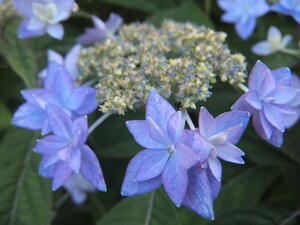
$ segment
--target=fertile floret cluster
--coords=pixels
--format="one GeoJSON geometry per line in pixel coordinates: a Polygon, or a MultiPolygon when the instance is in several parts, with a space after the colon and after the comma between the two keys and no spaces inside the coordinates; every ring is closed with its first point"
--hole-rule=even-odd
{"type": "Polygon", "coordinates": [[[221,81],[228,81],[232,86],[243,82],[246,76],[245,72],[246,66],[244,57],[240,54],[231,54],[225,42],[226,34],[222,32],[217,32],[203,26],[198,26],[191,23],[179,23],[168,20],[163,23],[160,29],[146,23],[135,23],[121,26],[118,35],[97,43],[93,46],[82,49],[78,62],[83,80],[97,77],[98,99],[102,113],[110,112],[120,114],[124,114],[127,109],[134,110],[145,104],[148,92],[152,90],[156,90],[167,99],[172,95],[177,102],[184,108],[196,108],[195,103],[200,100],[206,100],[211,94],[210,89],[212,84],[216,82],[218,75],[221,81]]]}

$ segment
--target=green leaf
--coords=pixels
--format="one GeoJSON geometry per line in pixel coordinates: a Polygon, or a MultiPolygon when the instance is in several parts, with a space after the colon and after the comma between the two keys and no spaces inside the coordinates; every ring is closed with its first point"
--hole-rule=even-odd
{"type": "Polygon", "coordinates": [[[184,22],[192,22],[203,25],[213,28],[213,24],[207,16],[201,9],[194,1],[185,1],[187,2],[183,2],[180,6],[176,6],[168,9],[158,11],[152,15],[149,19],[149,21],[156,25],[160,25],[165,19],[173,19],[177,21],[184,22]]]}
{"type": "Polygon", "coordinates": [[[7,107],[6,105],[1,102],[0,103],[0,130],[9,126],[10,126],[11,117],[12,117],[11,113],[7,107]]]}
{"type": "Polygon", "coordinates": [[[257,203],[259,202],[263,194],[266,190],[270,184],[274,177],[278,175],[278,170],[275,170],[274,167],[259,166],[255,166],[242,173],[241,173],[234,178],[225,183],[222,187],[220,194],[217,198],[214,205],[215,205],[216,218],[222,215],[227,211],[237,207],[243,207],[241,206],[257,203]]]}
{"type": "Polygon", "coordinates": [[[148,194],[131,197],[127,197],[119,203],[96,224],[99,225],[160,225],[164,224],[169,225],[181,225],[176,213],[175,207],[168,198],[165,193],[160,190],[148,194]]]}
{"type": "Polygon", "coordinates": [[[27,87],[34,87],[35,83],[36,73],[34,52],[30,46],[30,42],[28,41],[18,39],[16,31],[17,29],[16,25],[10,24],[5,30],[4,38],[0,40],[0,52],[10,65],[11,67],[16,73],[24,82],[27,87]]]}
{"type": "Polygon", "coordinates": [[[2,141],[0,147],[0,188],[1,192],[0,199],[0,224],[13,225],[49,225],[51,220],[52,194],[49,181],[39,176],[38,171],[38,166],[40,159],[39,155],[32,152],[32,148],[37,136],[31,132],[21,130],[17,130],[7,134],[2,141]]]}

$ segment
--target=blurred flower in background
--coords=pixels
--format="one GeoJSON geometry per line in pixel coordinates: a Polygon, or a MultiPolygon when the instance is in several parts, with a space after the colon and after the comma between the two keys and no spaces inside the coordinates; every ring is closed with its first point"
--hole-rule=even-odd
{"type": "Polygon", "coordinates": [[[292,16],[297,23],[300,23],[300,1],[298,0],[280,0],[279,2],[271,7],[271,9],[275,11],[283,14],[286,15],[292,16]]]}

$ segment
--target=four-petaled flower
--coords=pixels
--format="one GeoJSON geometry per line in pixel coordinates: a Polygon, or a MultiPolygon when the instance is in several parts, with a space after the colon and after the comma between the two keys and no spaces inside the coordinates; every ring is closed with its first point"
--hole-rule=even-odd
{"type": "Polygon", "coordinates": [[[59,107],[71,116],[85,115],[94,111],[98,105],[96,101],[96,89],[88,86],[82,86],[76,87],[74,81],[68,72],[66,72],[65,68],[52,61],[49,65],[47,72],[47,76],[44,82],[45,88],[23,90],[21,93],[26,102],[20,106],[14,114],[12,122],[14,125],[33,130],[42,130],[42,134],[46,134],[50,131],[49,122],[46,115],[45,108],[48,103],[55,105],[59,107]]]}
{"type": "Polygon", "coordinates": [[[269,6],[265,0],[218,0],[217,2],[220,7],[227,12],[221,17],[222,21],[229,23],[235,23],[235,28],[238,35],[243,39],[248,39],[253,32],[256,26],[256,19],[266,14],[269,10],[269,6]]]}
{"type": "Polygon", "coordinates": [[[222,171],[221,163],[218,158],[222,159],[229,162],[240,164],[245,163],[241,157],[245,154],[239,148],[235,146],[241,137],[249,121],[250,116],[250,112],[238,111],[234,111],[223,113],[214,119],[210,113],[205,109],[207,108],[202,107],[199,114],[199,131],[202,137],[204,137],[207,141],[213,145],[213,148],[208,159],[207,164],[202,165],[203,168],[209,167],[212,173],[219,182],[221,181],[222,171]]]}
{"type": "Polygon", "coordinates": [[[252,47],[252,52],[258,55],[261,55],[266,56],[283,49],[287,46],[292,39],[292,36],[288,34],[283,37],[280,31],[277,27],[273,26],[271,26],[268,30],[267,40],[266,40],[259,42],[252,47]]]}
{"type": "Polygon", "coordinates": [[[253,116],[253,125],[258,135],[268,142],[277,147],[281,147],[283,140],[283,133],[286,127],[286,122],[285,117],[291,114],[295,114],[296,112],[294,108],[288,103],[299,93],[299,89],[291,87],[291,80],[292,76],[290,70],[287,68],[281,68],[271,71],[265,64],[260,61],[258,61],[255,65],[249,77],[248,83],[249,91],[242,95],[232,107],[233,110],[242,110],[250,112],[253,116]]]}
{"type": "Polygon", "coordinates": [[[74,0],[19,0],[13,0],[15,7],[25,18],[21,23],[19,27],[19,38],[27,38],[32,37],[41,36],[47,33],[52,37],[58,39],[62,39],[64,32],[62,25],[59,22],[67,19],[70,15],[74,2],[74,0]]]}
{"type": "Polygon", "coordinates": [[[271,9],[277,12],[279,12],[285,15],[289,15],[293,17],[297,22],[298,23],[300,23],[300,1],[298,0],[280,0],[279,2],[271,7],[271,9]]]}
{"type": "Polygon", "coordinates": [[[52,187],[53,191],[57,189],[67,182],[67,180],[71,177],[73,173],[79,173],[98,190],[106,191],[106,186],[100,165],[96,156],[92,150],[85,144],[88,134],[87,117],[83,116],[77,117],[74,121],[63,111],[54,105],[48,104],[46,107],[46,111],[51,130],[53,134],[45,137],[37,141],[34,151],[43,155],[43,156],[39,169],[41,176],[51,178],[53,178],[52,187]]]}
{"type": "Polygon", "coordinates": [[[78,37],[77,41],[82,44],[87,45],[92,45],[98,42],[114,35],[115,32],[119,29],[123,22],[123,19],[118,15],[112,12],[109,16],[108,20],[104,23],[102,20],[95,16],[92,16],[93,24],[94,24],[94,28],[87,28],[85,32],[85,33],[78,37]]]}
{"type": "Polygon", "coordinates": [[[185,196],[188,184],[188,169],[198,163],[204,163],[207,159],[210,152],[210,148],[201,148],[204,144],[199,137],[196,145],[191,141],[182,141],[183,136],[187,139],[194,140],[193,133],[184,134],[184,122],[180,111],[176,112],[174,108],[163,98],[157,92],[151,91],[148,96],[146,107],[146,120],[139,120],[127,121],[127,126],[137,142],[147,149],[138,153],[131,161],[128,166],[121,191],[122,195],[129,196],[143,193],[151,191],[163,185],[167,193],[176,206],[180,206],[185,196]]]}

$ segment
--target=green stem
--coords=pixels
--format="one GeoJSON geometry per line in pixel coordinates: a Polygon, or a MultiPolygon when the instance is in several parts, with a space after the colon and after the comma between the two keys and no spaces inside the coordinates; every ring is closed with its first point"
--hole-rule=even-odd
{"type": "Polygon", "coordinates": [[[296,56],[300,56],[300,51],[298,50],[284,48],[279,50],[281,51],[280,52],[287,54],[296,56]]]}
{"type": "Polygon", "coordinates": [[[205,13],[208,17],[209,16],[211,9],[211,5],[212,1],[210,0],[205,0],[204,5],[205,13]]]}
{"type": "Polygon", "coordinates": [[[92,133],[94,130],[95,129],[106,119],[113,113],[106,113],[104,114],[90,126],[88,130],[88,134],[92,133]]]}
{"type": "Polygon", "coordinates": [[[182,115],[184,119],[187,123],[189,126],[191,130],[195,130],[195,127],[186,109],[182,109],[182,111],[181,109],[182,115]]]}
{"type": "Polygon", "coordinates": [[[239,83],[238,86],[242,91],[247,92],[249,91],[249,88],[244,85],[245,84],[239,83]]]}
{"type": "Polygon", "coordinates": [[[155,195],[155,191],[153,191],[150,196],[148,207],[147,213],[146,215],[146,219],[144,225],[149,225],[150,223],[151,218],[153,209],[154,199],[155,195]]]}
{"type": "Polygon", "coordinates": [[[290,216],[290,217],[286,219],[281,223],[279,224],[282,225],[291,224],[294,222],[291,220],[293,220],[299,216],[300,216],[300,209],[296,211],[290,216]],[[290,223],[291,221],[292,223],[290,223]]]}

